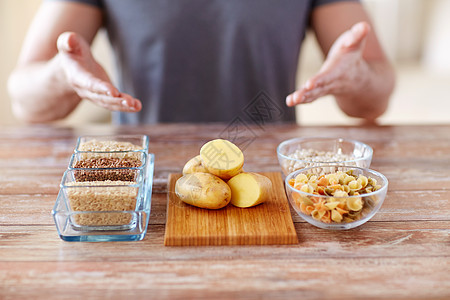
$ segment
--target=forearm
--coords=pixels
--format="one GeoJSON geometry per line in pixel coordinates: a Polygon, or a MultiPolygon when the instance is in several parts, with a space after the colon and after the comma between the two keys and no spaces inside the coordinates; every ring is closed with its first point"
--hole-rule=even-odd
{"type": "Polygon", "coordinates": [[[386,110],[388,106],[389,100],[395,85],[395,73],[392,67],[387,61],[379,62],[374,62],[368,63],[362,60],[361,72],[357,72],[358,78],[349,78],[351,82],[355,83],[350,89],[342,93],[335,93],[335,97],[338,105],[347,115],[354,117],[363,118],[369,120],[373,120],[382,115],[386,110]]]}
{"type": "Polygon", "coordinates": [[[18,66],[12,73],[8,82],[8,88],[12,103],[13,112],[17,118],[30,123],[36,123],[47,122],[62,119],[75,109],[81,99],[70,86],[67,81],[65,74],[61,66],[59,54],[50,60],[45,62],[34,62],[26,65],[18,66]]]}

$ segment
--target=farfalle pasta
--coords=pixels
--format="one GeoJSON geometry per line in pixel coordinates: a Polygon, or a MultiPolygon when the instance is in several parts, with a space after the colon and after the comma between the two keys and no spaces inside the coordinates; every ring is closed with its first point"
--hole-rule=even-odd
{"type": "Polygon", "coordinates": [[[308,174],[301,173],[288,182],[292,187],[307,194],[293,193],[294,201],[300,211],[316,220],[326,223],[336,222],[336,223],[356,221],[362,217],[365,208],[369,209],[374,206],[373,199],[361,196],[375,191],[381,188],[377,183],[376,179],[362,175],[355,175],[351,170],[346,172],[340,171],[324,175],[308,174]]]}

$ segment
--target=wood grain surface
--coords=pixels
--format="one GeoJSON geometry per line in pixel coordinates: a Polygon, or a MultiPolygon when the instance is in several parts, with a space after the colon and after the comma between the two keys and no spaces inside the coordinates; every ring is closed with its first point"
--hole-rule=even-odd
{"type": "Polygon", "coordinates": [[[283,181],[280,172],[266,172],[261,174],[266,176],[272,181],[272,188],[267,201],[257,206],[249,208],[240,208],[230,205],[218,210],[211,210],[199,208],[183,203],[175,193],[175,182],[183,175],[178,173],[169,175],[169,186],[167,206],[167,217],[164,244],[168,246],[191,246],[214,245],[259,245],[292,244],[298,243],[297,235],[292,220],[288,201],[286,195],[283,181]]]}
{"type": "Polygon", "coordinates": [[[171,247],[164,246],[167,215],[168,176],[172,173],[179,173],[185,162],[196,154],[203,143],[230,133],[228,124],[163,124],[137,127],[89,126],[71,128],[52,125],[0,127],[0,299],[250,299],[450,299],[450,125],[408,126],[300,127],[296,125],[266,125],[243,132],[240,141],[245,142],[246,170],[261,172],[280,172],[275,149],[282,140],[296,137],[330,136],[356,139],[369,144],[375,150],[371,167],[389,178],[389,191],[381,209],[370,221],[355,229],[337,232],[319,229],[305,222],[290,210],[298,240],[298,244],[282,245],[246,245],[171,247]],[[150,138],[150,152],[155,154],[155,172],[150,220],[147,236],[140,242],[69,243],[59,239],[51,214],[62,175],[67,166],[78,136],[85,134],[117,134],[147,134],[150,138]]]}

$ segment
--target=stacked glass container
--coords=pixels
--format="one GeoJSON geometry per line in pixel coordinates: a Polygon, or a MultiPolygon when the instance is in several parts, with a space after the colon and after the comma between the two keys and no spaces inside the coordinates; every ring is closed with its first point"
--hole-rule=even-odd
{"type": "Polygon", "coordinates": [[[133,241],[142,240],[146,235],[150,212],[154,164],[154,155],[148,150],[148,137],[144,135],[113,135],[109,136],[79,136],[74,153],[71,157],[68,168],[63,175],[58,196],[52,213],[59,236],[66,241],[133,241]]]}

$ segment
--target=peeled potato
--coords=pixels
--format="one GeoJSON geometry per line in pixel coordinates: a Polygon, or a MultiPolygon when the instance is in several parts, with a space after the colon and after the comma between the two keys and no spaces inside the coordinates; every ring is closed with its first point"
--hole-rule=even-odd
{"type": "Polygon", "coordinates": [[[203,145],[200,151],[200,155],[202,164],[208,171],[208,172],[217,176],[225,180],[227,180],[240,173],[244,163],[244,156],[241,150],[234,144],[229,141],[221,139],[215,139],[203,145]]]}
{"type": "Polygon", "coordinates": [[[175,192],[179,199],[188,204],[202,208],[213,209],[219,209],[228,205],[231,199],[231,192],[230,188],[223,180],[216,176],[209,173],[191,173],[183,176],[178,179],[175,185],[175,192]]]}
{"type": "Polygon", "coordinates": [[[199,154],[188,161],[185,165],[182,172],[183,174],[184,175],[199,172],[207,173],[208,171],[202,164],[201,159],[199,154]]]}
{"type": "Polygon", "coordinates": [[[272,187],[272,183],[270,179],[260,174],[256,173],[240,173],[229,180],[227,183],[231,189],[231,203],[235,206],[243,208],[255,206],[262,203],[267,200],[270,194],[272,187]]]}

